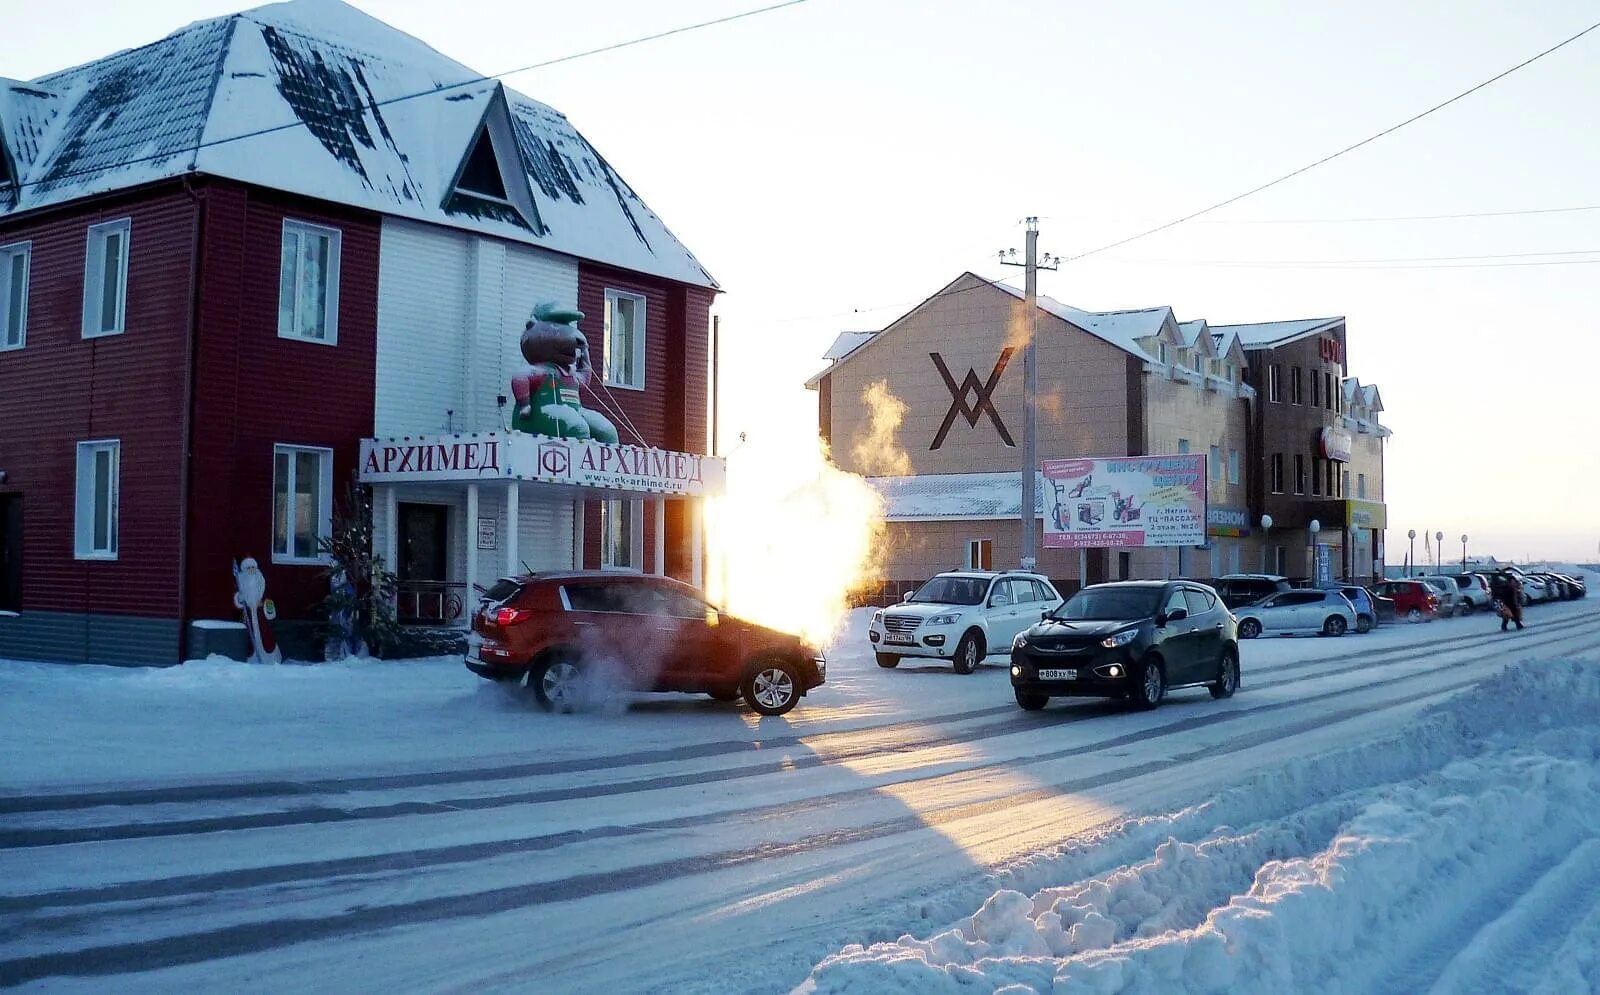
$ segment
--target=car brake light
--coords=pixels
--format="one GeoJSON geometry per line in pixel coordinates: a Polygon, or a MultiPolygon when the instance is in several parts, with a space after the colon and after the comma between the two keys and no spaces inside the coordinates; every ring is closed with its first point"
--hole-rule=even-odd
{"type": "Polygon", "coordinates": [[[524,609],[502,607],[493,611],[490,615],[490,619],[494,624],[502,627],[515,625],[525,621],[532,617],[532,612],[524,609]]]}

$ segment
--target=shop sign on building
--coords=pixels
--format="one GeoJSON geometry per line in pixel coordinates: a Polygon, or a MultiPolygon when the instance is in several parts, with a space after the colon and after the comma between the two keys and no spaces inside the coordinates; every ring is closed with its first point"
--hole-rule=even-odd
{"type": "Polygon", "coordinates": [[[1248,508],[1228,506],[1210,505],[1206,511],[1206,535],[1216,537],[1246,537],[1250,535],[1251,516],[1248,508]]]}
{"type": "Polygon", "coordinates": [[[726,461],[702,455],[588,440],[560,439],[517,432],[427,437],[411,437],[361,440],[360,478],[363,483],[436,482],[472,482],[495,479],[511,479],[622,492],[693,496],[722,493],[726,461]]]}
{"type": "Polygon", "coordinates": [[[1346,524],[1352,528],[1381,530],[1387,528],[1386,507],[1383,503],[1360,500],[1346,500],[1346,524]]]}
{"type": "Polygon", "coordinates": [[[1047,460],[1041,464],[1046,484],[1044,544],[1047,548],[1089,548],[1204,545],[1207,519],[1205,455],[1047,460]]]}
{"type": "Polygon", "coordinates": [[[1340,462],[1350,462],[1353,452],[1353,436],[1348,432],[1332,427],[1324,427],[1320,435],[1320,447],[1322,455],[1328,459],[1340,462]]]}

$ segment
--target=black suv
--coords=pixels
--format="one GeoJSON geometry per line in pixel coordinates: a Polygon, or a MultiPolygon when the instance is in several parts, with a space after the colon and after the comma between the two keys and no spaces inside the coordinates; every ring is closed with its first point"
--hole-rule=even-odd
{"type": "Polygon", "coordinates": [[[1211,587],[1193,582],[1137,581],[1092,585],[1078,592],[1061,607],[1017,636],[1012,648],[1011,678],[1017,705],[1028,710],[1041,710],[1052,696],[1125,697],[1138,708],[1155,709],[1169,689],[1206,686],[1215,698],[1229,698],[1240,684],[1236,621],[1211,587]]]}
{"type": "Polygon", "coordinates": [[[1235,609],[1254,604],[1272,595],[1292,589],[1294,585],[1286,578],[1278,575],[1258,574],[1230,574],[1217,579],[1211,584],[1227,609],[1235,609]]]}

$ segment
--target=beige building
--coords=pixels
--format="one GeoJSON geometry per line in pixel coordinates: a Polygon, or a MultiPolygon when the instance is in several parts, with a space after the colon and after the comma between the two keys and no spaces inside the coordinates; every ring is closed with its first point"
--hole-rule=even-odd
{"type": "MultiPolygon", "coordinates": [[[[1023,417],[1021,345],[1027,338],[1021,291],[966,273],[878,333],[846,333],[828,353],[832,365],[807,383],[819,392],[819,427],[840,466],[869,477],[888,499],[888,583],[895,591],[952,567],[1015,566],[1020,560],[1020,499],[1023,417]]],[[[1086,312],[1042,296],[1038,302],[1038,451],[1040,459],[1187,453],[1207,455],[1210,540],[1203,548],[1069,551],[1043,548],[1042,525],[1037,526],[1038,568],[1069,588],[1106,579],[1175,575],[1206,577],[1255,568],[1262,554],[1250,532],[1247,494],[1249,407],[1256,391],[1245,383],[1246,356],[1238,337],[1214,331],[1203,321],[1179,322],[1169,307],[1117,312],[1086,312]]]]}

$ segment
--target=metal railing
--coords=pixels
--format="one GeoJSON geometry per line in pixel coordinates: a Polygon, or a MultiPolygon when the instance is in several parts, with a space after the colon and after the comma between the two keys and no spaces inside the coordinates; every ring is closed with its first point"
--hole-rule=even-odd
{"type": "Polygon", "coordinates": [[[467,588],[466,583],[433,581],[401,580],[396,583],[396,619],[403,624],[448,624],[460,621],[464,614],[467,588]]]}

